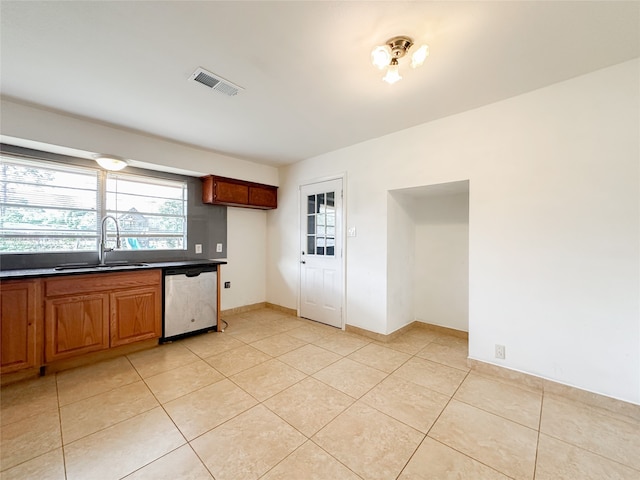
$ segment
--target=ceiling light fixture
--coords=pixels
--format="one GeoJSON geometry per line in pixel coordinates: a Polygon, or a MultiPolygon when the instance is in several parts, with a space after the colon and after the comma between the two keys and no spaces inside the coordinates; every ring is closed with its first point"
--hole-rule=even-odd
{"type": "Polygon", "coordinates": [[[95,156],[94,155],[94,160],[103,168],[107,170],[113,171],[117,171],[121,170],[127,166],[128,162],[124,159],[114,155],[110,155],[100,154],[95,156]]]}
{"type": "MultiPolygon", "coordinates": [[[[392,85],[403,78],[399,73],[399,64],[398,59],[404,57],[412,46],[413,42],[411,38],[404,36],[397,36],[388,40],[384,46],[376,46],[371,53],[371,57],[373,65],[380,69],[387,69],[386,73],[383,80],[392,85]]],[[[422,45],[411,55],[411,67],[415,68],[423,64],[426,58],[429,54],[429,49],[427,45],[422,45]]]]}

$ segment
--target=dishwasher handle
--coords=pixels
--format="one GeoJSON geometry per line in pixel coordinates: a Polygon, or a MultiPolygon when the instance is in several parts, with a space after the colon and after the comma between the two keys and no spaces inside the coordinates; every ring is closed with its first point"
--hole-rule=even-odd
{"type": "Polygon", "coordinates": [[[203,273],[212,272],[216,272],[216,266],[205,265],[207,266],[187,267],[181,267],[168,269],[164,271],[164,276],[184,275],[187,277],[196,277],[203,273]]]}

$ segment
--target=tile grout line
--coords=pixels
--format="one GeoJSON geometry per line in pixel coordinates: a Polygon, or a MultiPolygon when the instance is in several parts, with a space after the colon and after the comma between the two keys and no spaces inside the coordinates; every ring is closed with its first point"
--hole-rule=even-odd
{"type": "Polygon", "coordinates": [[[186,446],[187,445],[207,471],[211,476],[213,480],[215,480],[215,476],[214,474],[209,468],[205,462],[191,444],[190,442],[187,442],[186,446]]]}
{"type": "Polygon", "coordinates": [[[543,434],[555,440],[571,447],[590,454],[601,458],[609,462],[615,463],[624,467],[628,468],[637,472],[640,472],[640,469],[634,467],[628,464],[623,463],[620,461],[607,456],[603,454],[584,447],[579,445],[573,444],[562,438],[560,438],[548,433],[543,434]]]}
{"type": "Polygon", "coordinates": [[[428,438],[436,442],[445,447],[450,449],[463,456],[505,477],[509,479],[515,479],[513,477],[497,469],[497,468],[477,459],[439,440],[435,438],[426,436],[425,439],[428,438]]]}
{"type": "MultiPolygon", "coordinates": [[[[430,437],[429,434],[432,429],[436,424],[446,409],[454,398],[455,395],[472,372],[469,370],[449,399],[449,400],[432,424],[420,445],[428,438],[437,442],[466,457],[508,478],[512,478],[512,477],[496,468],[457,449],[452,446],[442,442],[434,437],[430,437]]],[[[417,449],[411,457],[412,459],[417,451],[417,449]]],[[[409,462],[408,461],[403,470],[405,469],[409,462]]],[[[479,408],[472,405],[469,405],[475,408],[479,408]]],[[[455,399],[457,401],[461,400],[455,399]]]]}
{"type": "Polygon", "coordinates": [[[598,457],[607,461],[621,466],[640,473],[640,469],[638,469],[632,466],[606,456],[602,454],[571,443],[561,438],[556,437],[545,432],[544,435],[548,436],[556,441],[568,446],[598,457]]]}
{"type": "Polygon", "coordinates": [[[541,393],[541,400],[540,405],[538,425],[537,434],[535,455],[534,459],[533,478],[535,480],[537,472],[539,452],[542,420],[545,399],[544,388],[541,393]]]}
{"type": "Polygon", "coordinates": [[[56,395],[58,410],[58,416],[60,428],[60,435],[61,449],[65,479],[68,477],[67,472],[67,464],[64,440],[62,430],[62,416],[60,402],[58,384],[57,379],[58,381],[58,373],[56,372],[54,377],[56,389],[56,395]]]}
{"type": "MultiPolygon", "coordinates": [[[[359,478],[363,479],[363,477],[341,461],[341,460],[337,458],[333,455],[311,438],[310,437],[308,441],[312,443],[319,448],[333,459],[342,465],[350,471],[359,478]]],[[[334,419],[317,432],[316,433],[316,434],[323,429],[330,423],[334,420],[336,419],[334,417],[334,419]]]]}
{"type": "Polygon", "coordinates": [[[506,417],[500,414],[486,409],[463,400],[456,398],[455,400],[458,402],[491,415],[502,419],[508,422],[510,422],[518,426],[526,428],[533,431],[539,431],[538,429],[521,423],[512,419],[506,417]]]}
{"type": "MultiPolygon", "coordinates": [[[[469,374],[468,371],[465,376],[460,383],[454,392],[450,396],[448,401],[434,420],[429,428],[424,435],[423,439],[416,448],[403,467],[396,478],[398,478],[406,468],[413,458],[420,447],[424,442],[429,435],[430,431],[440,418],[445,410],[448,406],[456,393],[469,374]]],[[[413,358],[417,357],[415,353],[412,357],[413,358]]]]}
{"type": "MultiPolygon", "coordinates": [[[[305,436],[305,441],[304,441],[297,447],[283,458],[265,472],[258,477],[258,480],[261,478],[264,478],[267,474],[273,470],[291,456],[310,440],[307,436],[303,434],[304,438],[305,436]]],[[[274,413],[275,415],[275,412],[271,412],[274,413]]],[[[301,433],[302,435],[302,432],[298,432],[301,433]]]]}

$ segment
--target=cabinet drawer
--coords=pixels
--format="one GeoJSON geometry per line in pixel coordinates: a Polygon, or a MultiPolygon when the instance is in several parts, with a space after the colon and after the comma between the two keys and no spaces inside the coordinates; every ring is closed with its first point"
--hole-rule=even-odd
{"type": "Polygon", "coordinates": [[[161,269],[153,269],[133,272],[119,273],[104,273],[90,274],[60,278],[52,278],[45,280],[45,297],[51,297],[65,295],[78,295],[103,291],[133,288],[140,286],[153,285],[161,285],[161,269]]]}

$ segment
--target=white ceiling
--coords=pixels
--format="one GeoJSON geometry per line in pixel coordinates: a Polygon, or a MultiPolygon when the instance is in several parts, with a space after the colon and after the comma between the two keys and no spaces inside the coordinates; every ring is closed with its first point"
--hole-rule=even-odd
{"type": "Polygon", "coordinates": [[[1,1],[1,88],[4,96],[230,155],[273,165],[286,164],[506,98],[640,56],[640,2],[556,2],[552,1],[472,2],[296,2],[70,1],[1,1]],[[402,81],[392,86],[381,81],[382,74],[370,64],[370,49],[397,34],[409,35],[418,43],[429,43],[431,55],[420,69],[413,70],[401,62],[402,81]],[[199,65],[245,88],[243,94],[228,98],[186,80],[199,65]]]}

